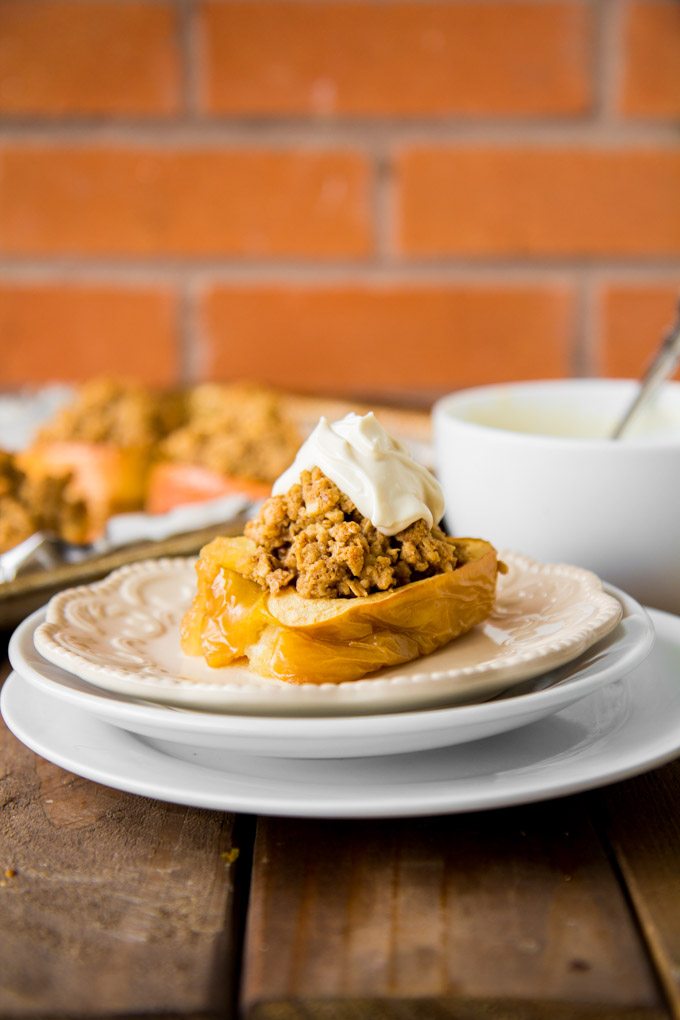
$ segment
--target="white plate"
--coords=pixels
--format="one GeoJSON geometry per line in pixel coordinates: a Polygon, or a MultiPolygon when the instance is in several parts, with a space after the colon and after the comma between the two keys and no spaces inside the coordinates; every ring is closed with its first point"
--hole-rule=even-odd
{"type": "Polygon", "coordinates": [[[120,569],[101,582],[60,593],[49,602],[47,621],[36,630],[35,645],[46,659],[97,686],[133,697],[196,708],[268,714],[332,714],[398,711],[407,708],[485,700],[511,684],[541,674],[575,658],[616,626],[622,611],[619,601],[603,591],[601,582],[590,572],[566,565],[540,564],[518,554],[502,554],[510,573],[499,579],[498,596],[492,615],[482,625],[429,656],[373,674],[370,678],[338,684],[291,684],[259,676],[240,665],[211,669],[202,659],[183,655],[179,643],[179,625],[196,586],[192,559],[150,560],[120,569]]]}
{"type": "Polygon", "coordinates": [[[79,775],[119,789],[177,803],[212,809],[304,817],[392,817],[464,812],[536,801],[592,788],[640,773],[674,758],[680,751],[680,618],[652,610],[658,640],[650,656],[626,678],[607,685],[558,714],[518,731],[461,746],[390,757],[320,761],[288,760],[243,756],[212,750],[183,750],[176,745],[149,741],[102,722],[29,684],[15,673],[5,682],[0,703],[6,723],[19,739],[42,756],[79,775]]]}
{"type": "Polygon", "coordinates": [[[602,686],[620,678],[646,658],[655,637],[649,615],[632,598],[614,590],[625,611],[616,629],[575,660],[550,673],[511,687],[511,695],[481,704],[376,715],[321,717],[272,717],[209,713],[144,703],[95,687],[44,659],[34,647],[34,633],[45,618],[45,609],[38,611],[18,628],[10,643],[9,657],[17,673],[40,689],[107,722],[139,734],[169,741],[264,756],[309,758],[352,757],[405,753],[472,741],[523,726],[563,709],[602,686]]]}

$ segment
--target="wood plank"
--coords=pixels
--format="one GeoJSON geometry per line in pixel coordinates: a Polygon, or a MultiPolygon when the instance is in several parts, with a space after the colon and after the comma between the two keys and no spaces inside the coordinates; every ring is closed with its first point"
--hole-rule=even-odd
{"type": "Polygon", "coordinates": [[[248,1019],[419,1016],[427,1003],[437,1016],[552,1017],[661,1017],[667,1015],[653,974],[616,877],[587,814],[585,798],[572,798],[543,805],[459,817],[386,822],[315,822],[275,819],[260,821],[256,841],[245,957],[243,1007],[248,1019]]]}
{"type": "Polygon", "coordinates": [[[619,866],[675,1018],[680,1018],[680,760],[659,770],[603,791],[598,795],[602,820],[609,837],[619,866]]]}
{"type": "Polygon", "coordinates": [[[112,790],[68,774],[31,753],[0,724],[0,1011],[2,1017],[141,1015],[147,1013],[185,1015],[224,1015],[234,997],[232,965],[236,955],[235,882],[239,881],[239,862],[229,863],[229,855],[240,835],[231,816],[163,804],[112,790]]]}

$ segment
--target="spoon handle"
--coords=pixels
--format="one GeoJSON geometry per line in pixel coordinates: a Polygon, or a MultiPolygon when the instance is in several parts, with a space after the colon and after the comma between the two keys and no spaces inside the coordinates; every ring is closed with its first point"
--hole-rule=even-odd
{"type": "Polygon", "coordinates": [[[612,439],[619,439],[632,419],[643,406],[647,405],[664,381],[672,375],[680,360],[680,306],[678,318],[673,327],[664,338],[643,377],[636,395],[612,434],[612,439]]]}

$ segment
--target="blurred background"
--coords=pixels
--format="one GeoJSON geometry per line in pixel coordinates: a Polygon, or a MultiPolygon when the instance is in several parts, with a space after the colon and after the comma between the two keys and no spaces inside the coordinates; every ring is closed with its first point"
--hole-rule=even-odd
{"type": "Polygon", "coordinates": [[[160,385],[249,378],[304,392],[379,397],[418,405],[452,388],[519,378],[638,375],[673,315],[680,287],[680,4],[676,0],[41,0],[0,0],[0,387],[113,373],[160,385]]]}

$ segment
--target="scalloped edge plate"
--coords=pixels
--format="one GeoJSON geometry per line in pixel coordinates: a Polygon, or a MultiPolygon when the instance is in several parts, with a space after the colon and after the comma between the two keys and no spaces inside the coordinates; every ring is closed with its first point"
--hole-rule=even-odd
{"type": "Polygon", "coordinates": [[[179,646],[179,622],[194,592],[193,559],[150,560],[122,568],[100,582],[59,593],[48,605],[47,621],[36,629],[35,646],[44,658],[96,686],[131,697],[191,708],[261,714],[312,714],[325,715],[384,712],[485,700],[515,684],[553,669],[577,657],[614,628],[622,617],[621,602],[604,591],[600,580],[588,570],[561,564],[541,564],[517,553],[502,553],[510,572],[499,580],[496,608],[486,622],[428,657],[378,672],[362,680],[337,684],[290,684],[256,675],[240,664],[213,670],[200,659],[184,655],[179,646]]]}
{"type": "Polygon", "coordinates": [[[301,716],[273,716],[215,713],[141,702],[94,686],[44,659],[34,647],[34,632],[45,620],[45,610],[38,611],[18,628],[10,641],[9,658],[18,675],[42,691],[119,728],[167,743],[268,757],[289,758],[348,758],[407,753],[471,742],[522,727],[560,711],[603,686],[616,681],[638,666],[652,649],[655,631],[647,613],[635,600],[616,589],[608,589],[621,601],[625,615],[615,629],[576,659],[544,675],[511,687],[507,695],[479,704],[369,715],[301,716]]]}

